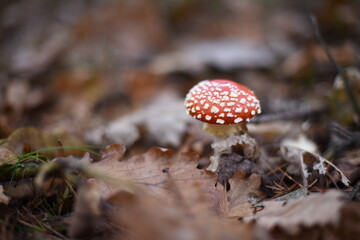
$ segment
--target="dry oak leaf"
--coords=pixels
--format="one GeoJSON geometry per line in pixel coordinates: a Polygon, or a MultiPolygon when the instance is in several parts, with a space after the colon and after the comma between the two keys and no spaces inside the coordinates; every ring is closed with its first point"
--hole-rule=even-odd
{"type": "MultiPolygon", "coordinates": [[[[175,200],[180,196],[188,197],[187,190],[194,187],[198,188],[205,201],[214,206],[217,202],[217,198],[215,185],[216,181],[216,175],[196,168],[199,157],[197,153],[187,152],[174,154],[172,150],[157,147],[153,147],[146,153],[132,157],[128,159],[117,161],[119,156],[115,159],[109,157],[91,165],[96,169],[106,173],[110,177],[124,180],[160,198],[170,199],[175,200]],[[179,191],[172,191],[175,187],[179,191]]],[[[106,198],[121,190],[132,190],[125,184],[119,184],[98,180],[101,187],[102,195],[106,198]]],[[[123,153],[123,148],[118,149],[123,153]]],[[[103,155],[108,157],[108,154],[103,155]]]]}
{"type": "MultiPolygon", "coordinates": [[[[125,239],[132,240],[147,239],[166,240],[170,239],[175,240],[192,240],[205,239],[209,240],[226,239],[234,239],[251,240],[255,239],[252,225],[242,223],[228,219],[219,218],[206,208],[198,208],[202,203],[191,203],[191,206],[186,199],[181,199],[176,203],[167,201],[145,193],[132,194],[124,191],[120,191],[113,195],[110,201],[117,204],[118,207],[112,212],[110,217],[113,221],[112,226],[116,226],[120,231],[109,239],[125,239]]],[[[200,194],[194,188],[189,190],[194,195],[200,194]]],[[[174,189],[169,190],[174,192],[174,189]]]]}
{"type": "Polygon", "coordinates": [[[126,151],[126,147],[124,145],[120,144],[113,144],[109,145],[105,148],[101,150],[101,160],[104,161],[120,161],[123,157],[126,151]]]}
{"type": "Polygon", "coordinates": [[[249,178],[245,178],[243,171],[238,171],[229,180],[230,190],[226,191],[223,185],[218,184],[217,189],[221,194],[219,205],[220,205],[220,214],[227,217],[244,217],[253,215],[254,212],[251,201],[254,197],[256,198],[261,195],[259,189],[261,182],[261,175],[253,173],[249,178]]]}
{"type": "Polygon", "coordinates": [[[314,193],[306,197],[286,202],[280,202],[274,201],[264,202],[264,210],[258,212],[255,216],[244,219],[245,220],[256,220],[256,225],[269,231],[278,226],[279,227],[289,234],[294,235],[298,234],[303,226],[308,228],[318,226],[324,226],[329,225],[334,226],[338,225],[341,215],[341,210],[345,203],[341,198],[343,197],[342,191],[330,190],[325,193],[314,193]]]}

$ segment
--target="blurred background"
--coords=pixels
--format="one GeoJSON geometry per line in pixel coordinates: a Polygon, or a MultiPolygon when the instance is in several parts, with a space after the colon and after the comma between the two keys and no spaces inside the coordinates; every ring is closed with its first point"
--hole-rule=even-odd
{"type": "MultiPolygon", "coordinates": [[[[121,142],[130,146],[146,136],[142,144],[180,147],[187,125],[194,120],[186,116],[182,104],[183,99],[189,89],[200,80],[219,78],[230,79],[246,85],[254,91],[261,100],[263,113],[282,112],[306,107],[326,105],[336,109],[331,119],[350,124],[353,120],[350,105],[341,97],[334,99],[334,82],[337,74],[314,35],[314,29],[309,20],[309,13],[317,17],[323,35],[339,65],[346,67],[352,66],[356,76],[360,57],[359,39],[360,35],[360,0],[321,0],[317,1],[253,0],[134,0],[1,0],[0,8],[0,138],[6,137],[17,128],[30,125],[55,136],[68,144],[87,142],[98,144],[121,142]]],[[[354,88],[360,91],[359,80],[354,88]]]]}

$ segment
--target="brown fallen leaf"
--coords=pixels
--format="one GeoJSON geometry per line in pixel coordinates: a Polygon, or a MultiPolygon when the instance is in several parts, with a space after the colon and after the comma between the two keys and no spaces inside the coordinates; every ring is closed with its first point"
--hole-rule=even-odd
{"type": "Polygon", "coordinates": [[[97,188],[96,181],[92,180],[87,182],[80,187],[77,197],[74,212],[71,217],[69,223],[70,227],[69,232],[69,236],[73,239],[125,239],[130,240],[149,239],[164,240],[171,239],[175,240],[220,239],[255,239],[252,225],[217,217],[214,212],[205,207],[206,205],[202,198],[201,187],[200,185],[190,187],[186,189],[187,194],[179,193],[177,187],[170,188],[169,192],[178,196],[177,202],[172,202],[158,197],[148,192],[142,191],[137,191],[133,193],[126,191],[118,191],[107,199],[103,199],[101,193],[101,189],[97,188]]]}
{"type": "Polygon", "coordinates": [[[101,153],[102,157],[102,161],[120,161],[124,155],[126,150],[126,148],[124,145],[120,144],[110,144],[112,145],[108,145],[105,149],[102,149],[101,153]]]}
{"type": "Polygon", "coordinates": [[[309,228],[317,226],[323,227],[329,225],[334,227],[339,224],[341,210],[345,203],[342,199],[343,195],[341,191],[331,190],[325,193],[315,193],[309,196],[287,202],[275,201],[264,202],[264,210],[257,213],[254,217],[245,218],[246,221],[252,220],[256,220],[256,225],[259,227],[270,231],[278,227],[290,235],[295,235],[299,233],[303,227],[309,228]]]}
{"type": "MultiPolygon", "coordinates": [[[[190,188],[194,186],[199,186],[199,191],[204,194],[206,201],[211,202],[214,207],[217,197],[215,185],[216,181],[216,175],[196,168],[199,157],[197,153],[187,152],[175,154],[172,150],[162,148],[154,147],[147,152],[119,162],[117,158],[106,158],[98,162],[91,165],[94,170],[106,173],[107,177],[121,179],[129,181],[142,191],[146,191],[157,197],[175,201],[178,195],[171,191],[175,188],[179,189],[179,194],[186,194],[186,189],[190,188]]],[[[120,190],[129,190],[129,186],[124,186],[124,184],[116,184],[98,180],[101,186],[102,196],[107,197],[120,190]]],[[[118,151],[123,151],[120,147],[118,151]]]]}
{"type": "Polygon", "coordinates": [[[111,145],[102,151],[102,160],[91,165],[94,171],[105,172],[109,177],[130,180],[136,187],[129,191],[126,186],[112,182],[105,182],[96,178],[88,180],[86,184],[82,185],[77,197],[74,213],[70,222],[70,237],[77,239],[85,237],[92,239],[96,237],[111,239],[155,239],[159,240],[172,239],[188,239],[192,240],[205,239],[254,239],[251,225],[219,218],[213,210],[215,203],[218,203],[218,193],[215,187],[216,179],[215,174],[197,169],[198,154],[188,152],[176,154],[171,150],[154,147],[144,154],[120,161],[117,160],[124,152],[122,145],[111,145]]]}
{"type": "Polygon", "coordinates": [[[230,189],[227,193],[224,186],[219,184],[216,189],[221,193],[220,203],[219,201],[221,215],[228,217],[244,217],[253,215],[254,211],[252,207],[252,201],[261,196],[259,189],[261,182],[261,175],[253,173],[250,177],[246,178],[243,171],[239,171],[232,176],[229,180],[230,189]]]}
{"type": "MultiPolygon", "coordinates": [[[[109,239],[119,239],[120,236],[126,239],[148,239],[165,240],[169,239],[178,240],[190,240],[207,239],[211,240],[222,239],[255,239],[253,230],[251,225],[220,218],[206,208],[199,208],[202,204],[200,194],[196,189],[200,190],[200,186],[188,188],[189,192],[199,200],[184,208],[187,202],[179,199],[179,203],[173,203],[169,202],[164,199],[160,199],[155,196],[144,193],[130,194],[124,191],[116,193],[111,199],[113,203],[118,203],[117,207],[112,216],[113,224],[121,232],[109,239]]],[[[169,191],[175,193],[173,188],[169,191]]]]}

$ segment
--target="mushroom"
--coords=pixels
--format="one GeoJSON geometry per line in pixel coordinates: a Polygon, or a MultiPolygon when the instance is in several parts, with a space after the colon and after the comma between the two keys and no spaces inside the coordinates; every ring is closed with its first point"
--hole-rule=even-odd
{"type": "MultiPolygon", "coordinates": [[[[242,85],[229,80],[216,79],[214,80],[204,80],[193,87],[186,96],[185,103],[187,114],[205,123],[203,129],[211,133],[215,136],[212,146],[214,150],[214,154],[210,159],[211,163],[207,169],[214,172],[218,171],[221,154],[232,154],[232,146],[239,144],[245,144],[249,143],[253,146],[256,145],[256,141],[247,135],[246,122],[256,115],[261,113],[260,103],[253,91],[242,85]]],[[[251,158],[256,147],[251,147],[249,152],[244,148],[244,155],[251,158]]]]}

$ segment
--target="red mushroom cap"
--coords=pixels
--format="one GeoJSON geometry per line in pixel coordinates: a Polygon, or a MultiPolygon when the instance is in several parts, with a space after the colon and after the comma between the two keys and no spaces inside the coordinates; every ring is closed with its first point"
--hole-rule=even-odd
{"type": "Polygon", "coordinates": [[[229,80],[217,79],[215,80],[206,80],[199,83],[192,88],[187,95],[185,101],[185,105],[187,109],[187,113],[196,119],[211,124],[237,124],[250,119],[256,115],[261,113],[260,103],[253,91],[242,85],[229,80]]]}

